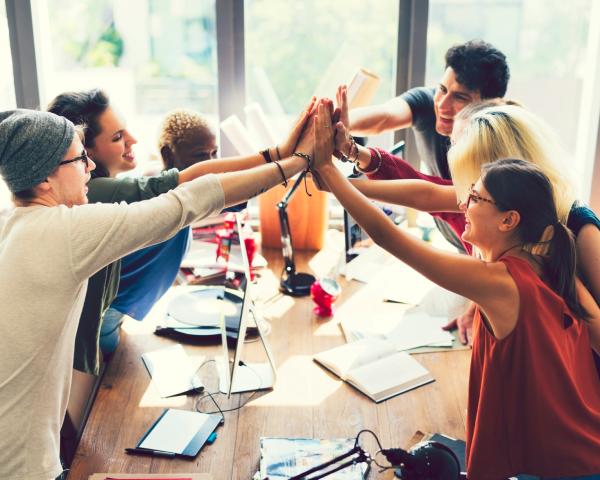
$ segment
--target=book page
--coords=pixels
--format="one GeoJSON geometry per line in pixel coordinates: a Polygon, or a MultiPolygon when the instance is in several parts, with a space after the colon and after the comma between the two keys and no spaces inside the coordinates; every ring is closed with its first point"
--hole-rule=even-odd
{"type": "Polygon", "coordinates": [[[382,400],[394,394],[410,389],[433,379],[430,374],[421,364],[408,354],[403,352],[399,352],[353,370],[347,374],[347,381],[368,395],[376,401],[382,400]]]}
{"type": "Polygon", "coordinates": [[[365,365],[392,354],[396,351],[395,346],[391,343],[384,340],[372,339],[366,339],[340,346],[315,355],[314,359],[343,379],[344,379],[349,371],[362,365],[365,365]]]}

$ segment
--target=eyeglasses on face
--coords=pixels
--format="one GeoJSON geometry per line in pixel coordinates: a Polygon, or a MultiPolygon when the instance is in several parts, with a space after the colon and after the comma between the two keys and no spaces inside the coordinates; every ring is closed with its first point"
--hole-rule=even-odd
{"type": "Polygon", "coordinates": [[[88,168],[89,158],[88,154],[87,154],[86,150],[83,150],[80,156],[78,156],[72,159],[61,161],[58,166],[81,161],[83,161],[84,164],[86,169],[88,168]]]}
{"type": "Polygon", "coordinates": [[[468,208],[471,202],[476,203],[480,201],[488,202],[489,203],[496,206],[496,202],[494,200],[484,197],[480,195],[475,191],[474,190],[474,185],[476,184],[472,184],[470,188],[469,188],[467,200],[466,204],[466,208],[468,208]]]}

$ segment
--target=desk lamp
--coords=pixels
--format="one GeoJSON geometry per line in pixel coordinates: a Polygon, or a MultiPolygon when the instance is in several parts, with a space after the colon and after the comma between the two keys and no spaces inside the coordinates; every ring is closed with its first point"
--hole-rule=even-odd
{"type": "Polygon", "coordinates": [[[294,296],[305,296],[310,294],[310,288],[316,278],[313,275],[296,271],[293,252],[292,241],[287,211],[287,206],[291,198],[306,176],[307,171],[303,171],[297,179],[295,183],[282,199],[277,205],[280,221],[282,250],[284,261],[284,268],[280,282],[280,289],[282,293],[294,296]]]}

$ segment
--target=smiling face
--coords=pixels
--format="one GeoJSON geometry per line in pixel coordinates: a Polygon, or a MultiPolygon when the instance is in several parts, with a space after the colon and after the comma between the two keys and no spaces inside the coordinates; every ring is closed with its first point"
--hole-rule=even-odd
{"type": "Polygon", "coordinates": [[[465,230],[461,236],[463,240],[483,250],[490,249],[497,241],[500,232],[499,225],[501,224],[506,213],[499,210],[495,204],[494,200],[484,186],[480,178],[470,191],[466,202],[462,202],[460,205],[461,210],[465,213],[466,225],[465,230]]]}
{"type": "Polygon", "coordinates": [[[87,193],[88,189],[87,184],[90,179],[90,173],[95,167],[93,160],[88,159],[87,167],[83,156],[84,148],[79,136],[75,134],[74,138],[62,161],[67,163],[61,163],[52,174],[48,176],[47,181],[44,185],[57,203],[71,207],[77,205],[82,205],[88,203],[87,193]],[[79,157],[77,161],[69,161],[79,157]]]}
{"type": "Polygon", "coordinates": [[[109,106],[98,118],[98,124],[101,130],[99,135],[97,135],[93,141],[93,146],[88,148],[88,152],[91,157],[96,163],[100,164],[108,170],[110,176],[113,177],[118,173],[130,170],[136,167],[135,156],[132,147],[138,142],[127,129],[124,122],[121,117],[117,114],[113,108],[109,106]]]}
{"type": "Polygon", "coordinates": [[[480,101],[481,97],[479,92],[470,90],[465,87],[457,81],[454,70],[449,66],[445,71],[434,97],[434,107],[436,119],[436,131],[441,135],[450,136],[454,125],[454,118],[463,108],[473,102],[480,101]]]}

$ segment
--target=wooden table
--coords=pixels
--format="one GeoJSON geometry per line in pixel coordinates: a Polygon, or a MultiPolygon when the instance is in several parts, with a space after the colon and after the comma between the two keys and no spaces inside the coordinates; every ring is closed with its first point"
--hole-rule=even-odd
{"type": "MultiPolygon", "coordinates": [[[[225,426],[219,427],[216,443],[206,446],[194,460],[168,459],[125,455],[124,448],[133,446],[166,407],[193,409],[197,397],[187,396],[164,399],[159,398],[140,358],[141,353],[174,344],[174,340],[152,334],[160,304],[144,322],[125,322],[120,345],[108,366],[69,474],[69,480],[85,480],[94,472],[127,472],[146,473],[209,472],[215,480],[250,479],[257,470],[259,459],[259,436],[334,438],[353,437],[362,429],[372,429],[385,447],[406,447],[416,431],[439,432],[464,439],[470,350],[423,354],[416,357],[435,376],[436,382],[376,404],[311,361],[313,354],[342,344],[344,340],[334,320],[322,320],[313,315],[311,298],[292,298],[278,294],[277,289],[282,263],[280,250],[263,251],[270,268],[262,273],[257,290],[259,300],[264,300],[263,313],[273,327],[268,339],[277,362],[277,383],[273,391],[258,392],[243,409],[226,414],[225,426]]],[[[199,345],[184,345],[188,354],[196,361],[219,354],[221,344],[199,345]]],[[[219,390],[216,370],[213,362],[207,364],[199,371],[206,387],[212,392],[219,390]]],[[[232,408],[247,400],[251,394],[245,393],[228,399],[222,395],[216,396],[221,408],[232,408]]],[[[257,342],[245,346],[246,359],[263,361],[257,342]]],[[[346,283],[342,280],[343,292],[340,304],[362,286],[356,282],[346,283]]],[[[308,271],[307,263],[313,255],[309,252],[296,253],[296,261],[302,271],[308,271]]],[[[379,475],[375,467],[368,478],[394,478],[391,470],[379,475]]],[[[215,410],[209,399],[200,403],[203,411],[215,410]]],[[[375,452],[374,443],[365,436],[367,451],[375,452]]]]}

